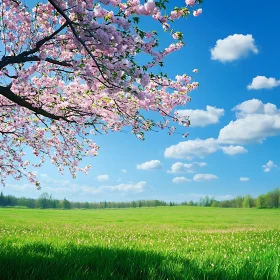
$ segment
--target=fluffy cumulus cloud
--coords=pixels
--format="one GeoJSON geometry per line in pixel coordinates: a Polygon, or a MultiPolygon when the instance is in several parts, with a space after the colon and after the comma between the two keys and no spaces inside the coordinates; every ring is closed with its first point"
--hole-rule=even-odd
{"type": "Polygon", "coordinates": [[[240,180],[242,182],[247,182],[251,179],[250,178],[246,177],[240,177],[239,181],[240,180]]]}
{"type": "Polygon", "coordinates": [[[236,34],[228,36],[224,39],[220,39],[216,41],[216,43],[215,47],[210,50],[211,54],[211,59],[213,60],[217,60],[223,62],[229,62],[234,61],[246,56],[251,53],[256,54],[258,53],[258,50],[255,44],[255,40],[251,34],[244,35],[240,34],[236,34]]]}
{"type": "Polygon", "coordinates": [[[247,144],[257,142],[261,142],[270,136],[274,136],[280,133],[280,110],[277,109],[276,105],[270,103],[264,104],[261,100],[254,99],[243,102],[232,109],[236,112],[236,121],[231,121],[228,125],[221,129],[218,138],[218,143],[235,144],[247,144]]]}
{"type": "Polygon", "coordinates": [[[193,178],[194,181],[210,181],[218,179],[219,178],[215,175],[211,174],[196,174],[193,178]]]}
{"type": "Polygon", "coordinates": [[[176,177],[172,180],[172,182],[177,184],[184,183],[192,181],[191,180],[185,177],[176,177]]]}
{"type": "Polygon", "coordinates": [[[275,164],[274,163],[272,160],[269,160],[268,163],[262,166],[264,170],[264,172],[270,172],[273,168],[277,168],[277,165],[275,164]]]}
{"type": "Polygon", "coordinates": [[[125,169],[120,170],[124,173],[127,173],[127,170],[125,169]]]}
{"type": "Polygon", "coordinates": [[[172,174],[181,173],[193,173],[195,169],[199,167],[203,167],[207,165],[205,162],[200,162],[186,163],[176,162],[171,166],[171,170],[168,171],[168,173],[174,173],[172,174]]]}
{"type": "Polygon", "coordinates": [[[275,104],[269,103],[265,104],[261,101],[257,99],[250,99],[252,100],[245,101],[242,103],[238,105],[233,108],[233,111],[236,111],[236,115],[238,119],[239,118],[245,117],[249,115],[256,114],[274,115],[278,113],[280,113],[275,104]]]}
{"type": "Polygon", "coordinates": [[[171,146],[166,149],[164,154],[166,158],[167,158],[190,159],[195,156],[201,158],[206,156],[215,152],[219,149],[219,146],[217,142],[214,138],[208,138],[210,139],[203,140],[199,139],[180,142],[176,145],[171,146]]]}
{"type": "MultiPolygon", "coordinates": [[[[225,154],[232,155],[243,153],[245,153],[248,151],[244,147],[240,146],[222,146],[218,140],[213,138],[209,138],[204,140],[198,139],[185,141],[171,146],[166,149],[164,154],[166,158],[188,159],[192,159],[194,157],[198,157],[202,158],[215,152],[221,149],[225,154]]],[[[182,165],[177,164],[174,168],[183,168],[182,165]]],[[[189,166],[185,165],[185,169],[189,166]]]]}
{"type": "Polygon", "coordinates": [[[109,175],[105,174],[103,175],[99,175],[96,177],[99,182],[105,181],[109,180],[109,175]]]}
{"type": "Polygon", "coordinates": [[[278,86],[280,86],[280,80],[276,80],[276,79],[272,77],[268,78],[264,76],[258,76],[254,78],[253,78],[252,82],[246,87],[250,90],[268,89],[270,89],[274,88],[278,86]]]}
{"type": "Polygon", "coordinates": [[[137,165],[137,169],[142,170],[158,170],[163,168],[163,164],[158,160],[150,160],[152,161],[148,161],[137,165]]]}
{"type": "Polygon", "coordinates": [[[235,146],[231,145],[229,146],[225,146],[221,147],[221,148],[225,154],[232,155],[239,154],[243,154],[249,152],[244,147],[240,146],[235,146]]]}
{"type": "Polygon", "coordinates": [[[114,191],[121,192],[130,192],[139,193],[144,191],[144,189],[148,188],[147,182],[143,181],[140,182],[136,183],[134,183],[122,184],[110,186],[103,186],[98,189],[98,190],[103,191],[107,191],[116,192],[114,191]]]}
{"type": "Polygon", "coordinates": [[[205,126],[218,123],[220,118],[224,115],[224,109],[220,109],[215,107],[210,106],[206,106],[206,110],[179,110],[177,111],[179,115],[185,116],[189,116],[190,122],[191,122],[191,126],[196,126],[205,127],[205,126]]]}

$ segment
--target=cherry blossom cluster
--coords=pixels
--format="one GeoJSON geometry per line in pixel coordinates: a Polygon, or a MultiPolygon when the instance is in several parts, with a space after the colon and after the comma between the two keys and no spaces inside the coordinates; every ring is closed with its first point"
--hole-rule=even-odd
{"type": "Polygon", "coordinates": [[[181,18],[186,18],[192,12],[195,17],[202,13],[202,9],[194,9],[202,0],[186,0],[186,6],[180,8],[176,7],[168,14],[170,7],[167,0],[152,1],[130,0],[126,1],[116,0],[50,0],[45,4],[40,2],[31,8],[23,1],[0,0],[1,17],[0,22],[1,35],[0,72],[0,178],[4,185],[7,175],[19,180],[24,176],[39,187],[35,173],[27,171],[41,166],[48,157],[62,174],[66,166],[74,178],[77,171],[87,172],[90,166],[79,168],[79,163],[84,156],[96,156],[99,148],[91,135],[113,131],[120,131],[125,127],[129,127],[136,137],[143,140],[145,131],[168,128],[170,134],[174,133],[175,127],[170,125],[170,121],[174,121],[184,126],[189,126],[189,119],[173,113],[176,106],[183,105],[190,101],[188,93],[198,87],[198,83],[191,81],[191,77],[185,74],[176,76],[175,80],[169,79],[165,74],[153,72],[155,66],[162,65],[165,57],[184,46],[182,33],[171,28],[172,22],[181,18]],[[159,49],[159,37],[155,31],[141,30],[141,23],[147,17],[151,17],[165,29],[176,42],[159,49]],[[143,111],[153,111],[159,113],[163,120],[156,123],[144,117],[143,111]],[[139,54],[146,55],[150,61],[142,64],[137,58],[139,54]],[[34,162],[25,161],[25,153],[34,153],[34,162]]]}

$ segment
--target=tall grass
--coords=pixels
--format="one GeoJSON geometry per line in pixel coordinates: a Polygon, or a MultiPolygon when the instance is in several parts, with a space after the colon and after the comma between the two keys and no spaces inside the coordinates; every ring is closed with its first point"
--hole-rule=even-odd
{"type": "Polygon", "coordinates": [[[0,209],[0,279],[184,279],[280,279],[280,210],[234,209],[214,209],[183,207],[160,208],[87,211],[71,210],[67,211],[53,210],[0,209]]]}

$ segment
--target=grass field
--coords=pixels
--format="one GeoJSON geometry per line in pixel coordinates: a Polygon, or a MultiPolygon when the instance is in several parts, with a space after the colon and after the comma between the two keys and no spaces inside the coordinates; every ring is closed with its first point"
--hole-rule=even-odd
{"type": "Polygon", "coordinates": [[[160,207],[154,208],[95,210],[52,210],[0,209],[0,279],[82,279],[196,279],[280,279],[280,210],[238,209],[229,209],[194,207],[160,207]]]}

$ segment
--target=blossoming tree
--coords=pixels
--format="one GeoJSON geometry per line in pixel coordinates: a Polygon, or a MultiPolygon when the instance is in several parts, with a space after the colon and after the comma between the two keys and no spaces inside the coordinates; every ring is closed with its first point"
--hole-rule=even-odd
{"type": "Polygon", "coordinates": [[[162,65],[162,60],[169,54],[183,47],[183,33],[173,31],[170,25],[174,20],[187,16],[191,13],[196,17],[203,10],[195,8],[202,0],[186,0],[185,7],[177,7],[168,13],[166,6],[169,0],[148,1],[132,0],[125,1],[119,0],[49,0],[45,3],[39,3],[32,7],[19,0],[0,0],[0,30],[1,34],[0,59],[0,175],[2,184],[9,175],[18,180],[25,176],[39,187],[35,174],[28,172],[31,168],[41,166],[48,157],[61,173],[67,166],[74,178],[77,171],[87,171],[90,167],[81,168],[77,166],[84,156],[92,155],[96,156],[99,148],[93,140],[92,134],[119,131],[126,127],[130,127],[133,133],[140,139],[144,139],[144,131],[168,128],[170,135],[175,129],[169,124],[170,120],[188,127],[189,123],[187,118],[180,117],[173,109],[178,105],[185,105],[189,100],[187,93],[199,86],[186,75],[176,76],[175,80],[169,79],[166,75],[153,73],[153,67],[162,65]],[[160,50],[157,32],[140,29],[141,21],[150,16],[161,25],[174,39],[174,43],[160,50]],[[163,119],[156,123],[143,115],[143,111],[156,111],[163,119]],[[31,163],[25,159],[25,153],[30,147],[37,160],[31,163]],[[146,55],[150,62],[141,64],[137,58],[139,54],[146,55]]]}

